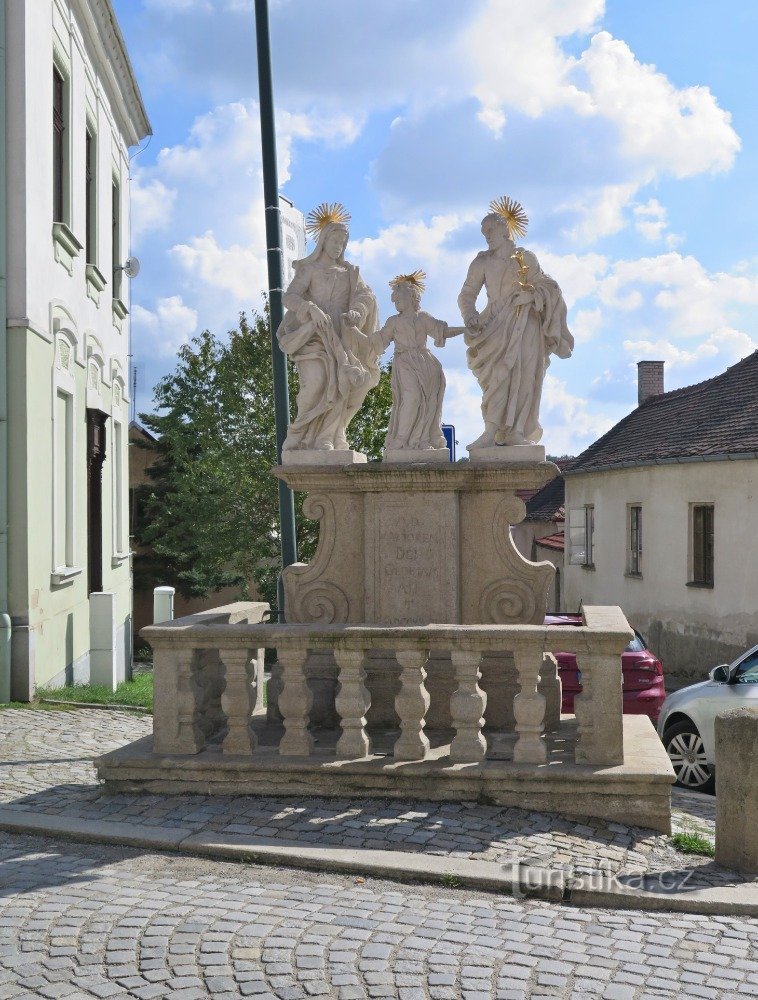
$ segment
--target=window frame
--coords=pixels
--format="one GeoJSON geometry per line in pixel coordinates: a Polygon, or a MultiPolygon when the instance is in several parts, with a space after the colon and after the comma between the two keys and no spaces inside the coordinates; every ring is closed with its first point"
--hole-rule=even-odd
{"type": "Polygon", "coordinates": [[[76,519],[77,453],[77,397],[74,371],[76,362],[78,341],[76,335],[72,330],[59,328],[56,332],[51,391],[52,419],[52,492],[51,583],[55,586],[67,583],[83,571],[76,565],[77,555],[76,519]],[[63,430],[64,448],[61,455],[58,445],[61,432],[58,401],[61,397],[66,400],[66,425],[63,430]],[[64,538],[59,537],[60,526],[57,512],[62,509],[66,512],[62,518],[64,538]],[[63,564],[56,559],[61,550],[64,556],[63,564]],[[65,367],[62,362],[63,351],[67,360],[65,367]],[[61,496],[61,479],[63,483],[63,496],[61,496]]]}
{"type": "Polygon", "coordinates": [[[55,58],[53,64],[53,201],[53,221],[70,227],[70,200],[67,196],[69,187],[69,172],[70,118],[68,106],[69,78],[65,70],[55,58]]]}
{"type": "Polygon", "coordinates": [[[85,130],[85,263],[97,267],[99,257],[98,252],[97,195],[98,187],[97,183],[98,167],[97,132],[88,117],[85,130]]]}
{"type": "Polygon", "coordinates": [[[715,503],[701,501],[690,503],[689,524],[689,563],[688,582],[689,586],[711,589],[715,586],[715,503]]]}
{"type": "Polygon", "coordinates": [[[627,556],[626,575],[634,577],[642,577],[642,503],[627,503],[627,556]]]}
{"type": "Polygon", "coordinates": [[[594,504],[585,504],[569,509],[569,518],[568,522],[569,542],[569,564],[583,566],[587,568],[594,568],[594,504]],[[583,539],[583,544],[576,545],[573,534],[579,530],[583,539]],[[575,513],[580,517],[574,518],[575,513]]]}
{"type": "Polygon", "coordinates": [[[121,206],[121,195],[122,191],[120,178],[114,173],[112,177],[111,194],[111,254],[112,258],[111,262],[113,299],[121,301],[123,274],[121,256],[122,229],[121,206]]]}

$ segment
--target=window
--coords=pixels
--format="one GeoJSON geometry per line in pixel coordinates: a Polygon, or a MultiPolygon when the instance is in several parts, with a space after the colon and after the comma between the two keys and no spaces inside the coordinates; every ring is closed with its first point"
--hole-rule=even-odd
{"type": "Polygon", "coordinates": [[[594,557],[594,508],[591,504],[582,507],[569,509],[569,528],[570,564],[592,566],[594,557]]]}
{"type": "Polygon", "coordinates": [[[55,488],[54,569],[59,570],[73,566],[74,558],[73,548],[74,534],[73,512],[74,492],[73,469],[73,397],[67,392],[58,388],[55,398],[54,430],[55,440],[55,488]]]}
{"type": "Polygon", "coordinates": [[[627,573],[636,576],[641,575],[642,537],[642,507],[638,505],[629,505],[628,510],[628,544],[627,573]]]}
{"type": "Polygon", "coordinates": [[[86,263],[97,265],[96,233],[96,140],[92,131],[87,127],[85,142],[85,231],[86,263]]]}
{"type": "Polygon", "coordinates": [[[114,421],[113,428],[113,527],[114,555],[118,556],[124,553],[127,547],[125,535],[124,494],[124,471],[123,434],[122,423],[114,421]]]}
{"type": "Polygon", "coordinates": [[[714,506],[710,504],[693,504],[692,509],[692,572],[691,583],[706,586],[713,586],[714,580],[714,506]]]}
{"type": "Polygon", "coordinates": [[[67,136],[65,100],[66,94],[66,84],[63,75],[55,65],[53,71],[53,222],[68,223],[66,207],[67,136]]]}
{"type": "Polygon", "coordinates": [[[52,383],[52,463],[53,509],[51,551],[51,584],[56,585],[65,584],[82,571],[76,566],[76,470],[75,457],[77,453],[76,384],[74,373],[77,340],[72,328],[61,329],[60,324],[72,322],[61,306],[53,311],[52,324],[55,331],[55,358],[52,383]]]}
{"type": "Polygon", "coordinates": [[[116,300],[121,298],[122,271],[121,266],[121,228],[120,205],[120,183],[114,179],[112,187],[112,264],[113,296],[116,300]]]}
{"type": "Polygon", "coordinates": [[[753,653],[745,657],[738,666],[735,677],[735,683],[748,684],[758,684],[758,653],[753,653]]]}

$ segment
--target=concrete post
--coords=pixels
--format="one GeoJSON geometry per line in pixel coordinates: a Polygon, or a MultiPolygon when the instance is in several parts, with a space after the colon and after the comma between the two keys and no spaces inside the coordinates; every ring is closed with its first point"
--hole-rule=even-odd
{"type": "Polygon", "coordinates": [[[758,874],[758,708],[741,707],[717,716],[715,722],[716,818],[715,861],[723,866],[752,874],[758,874]]]}
{"type": "Polygon", "coordinates": [[[174,619],[174,606],[175,588],[168,586],[163,586],[154,588],[154,599],[153,624],[160,624],[174,619]]]}

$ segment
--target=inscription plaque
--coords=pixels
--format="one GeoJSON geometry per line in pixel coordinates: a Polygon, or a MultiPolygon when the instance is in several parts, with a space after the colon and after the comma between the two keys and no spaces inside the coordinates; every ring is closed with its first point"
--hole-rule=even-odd
{"type": "Polygon", "coordinates": [[[392,625],[409,625],[431,623],[455,623],[459,622],[458,568],[458,506],[456,496],[437,493],[371,495],[367,496],[367,540],[366,551],[367,615],[370,622],[392,625]]]}

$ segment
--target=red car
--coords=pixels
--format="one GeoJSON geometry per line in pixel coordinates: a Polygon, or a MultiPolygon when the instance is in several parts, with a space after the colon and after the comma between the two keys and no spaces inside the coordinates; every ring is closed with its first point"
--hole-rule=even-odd
{"type": "MultiPolygon", "coordinates": [[[[635,630],[634,637],[622,654],[623,690],[623,710],[625,714],[647,714],[655,723],[666,696],[662,666],[661,662],[647,648],[644,638],[635,630]]],[[[562,713],[574,714],[574,698],[582,690],[580,670],[574,653],[555,652],[562,684],[562,713]]],[[[555,625],[582,625],[581,614],[561,614],[547,614],[544,624],[555,625]]]]}

